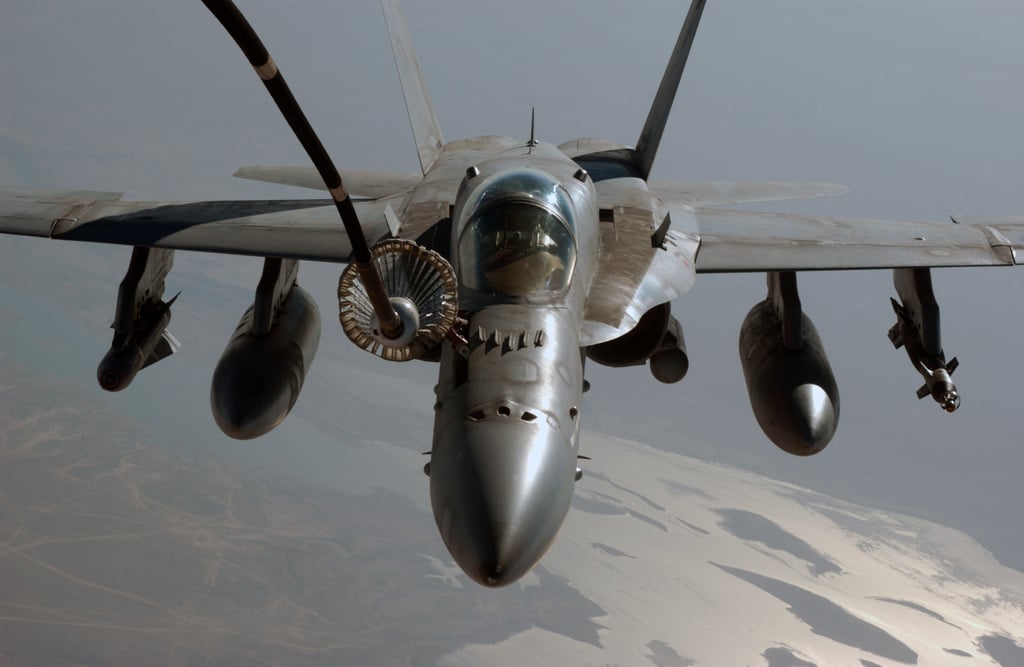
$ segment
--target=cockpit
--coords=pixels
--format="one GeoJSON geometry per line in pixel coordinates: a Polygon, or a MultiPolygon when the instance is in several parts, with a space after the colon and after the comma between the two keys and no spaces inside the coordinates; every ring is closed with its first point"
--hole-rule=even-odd
{"type": "Polygon", "coordinates": [[[576,260],[575,221],[574,208],[568,193],[557,181],[545,173],[534,170],[521,170],[498,174],[482,184],[472,193],[462,209],[467,212],[458,241],[458,272],[462,285],[477,291],[513,297],[533,296],[559,292],[568,286],[576,260]]]}

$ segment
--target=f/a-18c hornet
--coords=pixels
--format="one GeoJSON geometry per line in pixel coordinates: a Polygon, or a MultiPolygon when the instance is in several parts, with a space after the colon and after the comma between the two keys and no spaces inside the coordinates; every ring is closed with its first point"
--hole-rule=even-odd
{"type": "Polygon", "coordinates": [[[940,341],[939,311],[932,289],[930,267],[1015,265],[1024,250],[1024,220],[1018,218],[930,223],[863,221],[715,209],[717,205],[838,194],[846,189],[822,183],[657,183],[648,179],[705,3],[693,0],[635,148],[585,137],[554,145],[535,140],[488,136],[445,143],[396,0],[382,3],[422,171],[414,174],[337,170],[258,36],[230,0],[203,0],[246,55],[315,167],[248,167],[238,176],[327,191],[331,198],[263,201],[123,202],[116,193],[3,189],[0,193],[0,232],[135,246],[117,297],[112,345],[98,366],[98,382],[109,392],[125,389],[139,370],[168,356],[180,346],[167,330],[173,302],[163,294],[175,249],[262,256],[266,259],[253,304],[243,316],[213,374],[210,402],[215,420],[227,435],[242,439],[261,437],[284,419],[295,402],[319,344],[320,318],[313,298],[295,282],[300,259],[345,263],[337,288],[341,326],[355,344],[389,361],[424,360],[439,363],[433,441],[427,466],[433,512],[443,541],[460,567],[479,584],[494,587],[514,582],[531,569],[549,548],[568,513],[578,466],[585,361],[615,367],[646,365],[660,382],[678,383],[689,369],[682,330],[669,305],[692,287],[698,273],[765,272],[768,295],[749,312],[741,328],[739,350],[753,412],[768,438],[788,453],[808,456],[823,449],[838,428],[839,394],[822,342],[800,303],[796,273],[804,270],[891,268],[894,275],[896,323],[888,334],[924,379],[918,397],[930,396],[946,411],[955,411],[961,401],[940,341]]]}

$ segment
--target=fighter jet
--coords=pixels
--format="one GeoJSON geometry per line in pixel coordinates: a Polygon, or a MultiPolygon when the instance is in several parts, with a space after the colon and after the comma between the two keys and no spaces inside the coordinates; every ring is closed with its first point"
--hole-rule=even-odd
{"type": "Polygon", "coordinates": [[[917,391],[952,412],[961,400],[940,340],[939,311],[931,284],[930,267],[1015,265],[1024,255],[1024,218],[923,223],[861,220],[724,210],[715,206],[843,193],[843,187],[818,183],[658,183],[648,178],[706,2],[693,0],[635,147],[583,137],[555,145],[538,140],[490,136],[445,142],[396,0],[381,0],[422,172],[414,174],[337,170],[262,42],[231,0],[203,0],[246,56],[314,164],[310,167],[247,167],[238,176],[325,191],[331,198],[261,201],[125,202],[112,192],[0,189],[0,232],[135,247],[118,292],[112,345],[97,368],[98,383],[109,392],[125,389],[138,372],[180,348],[167,329],[176,297],[165,299],[165,284],[176,249],[264,256],[264,273],[212,376],[211,405],[216,422],[230,437],[245,439],[265,435],[286,417],[298,396],[319,344],[320,318],[314,299],[296,283],[299,260],[344,263],[338,287],[340,325],[354,344],[388,361],[420,360],[438,364],[434,429],[427,471],[433,512],[442,540],[463,571],[482,586],[505,586],[526,574],[550,547],[567,515],[578,468],[585,361],[615,367],[646,365],[659,382],[682,381],[689,366],[682,328],[671,312],[671,302],[688,292],[699,273],[754,272],[766,274],[767,297],[751,309],[741,328],[739,349],[753,412],[768,438],[788,453],[804,456],[823,450],[838,428],[839,395],[823,344],[800,302],[796,274],[804,270],[892,269],[896,293],[891,341],[904,348],[925,384],[917,391]]]}

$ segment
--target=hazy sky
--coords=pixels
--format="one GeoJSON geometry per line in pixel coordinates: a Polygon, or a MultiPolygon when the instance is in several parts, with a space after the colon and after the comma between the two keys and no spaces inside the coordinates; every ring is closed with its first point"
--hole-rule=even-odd
{"type": "MultiPolygon", "coordinates": [[[[949,213],[1024,213],[1021,67],[1024,63],[1024,4],[1014,0],[965,3],[948,0],[712,0],[708,5],[652,175],[660,180],[739,179],[829,180],[851,186],[850,197],[774,207],[855,216],[939,221],[949,213]]],[[[958,356],[963,408],[953,416],[914,396],[921,379],[884,335],[892,322],[890,273],[801,274],[802,300],[828,349],[843,398],[839,432],[827,451],[808,461],[783,455],[761,434],[750,412],[736,350],[739,325],[750,306],[765,296],[763,276],[705,276],[674,308],[687,336],[692,372],[679,386],[659,386],[644,369],[588,371],[593,387],[584,410],[584,427],[646,440],[655,446],[740,465],[789,481],[951,523],[974,534],[1008,564],[1024,569],[1020,508],[1023,502],[1018,351],[1023,328],[1024,270],[945,270],[935,274],[947,356],[958,356]]],[[[237,49],[200,3],[14,0],[6,4],[0,35],[0,184],[125,191],[128,198],[164,200],[296,196],[293,190],[234,180],[229,174],[243,164],[304,164],[306,159],[237,49]]],[[[412,36],[447,140],[483,134],[528,135],[530,107],[536,107],[538,137],[556,143],[587,135],[634,143],[684,14],[684,2],[460,2],[405,3],[412,36]]],[[[416,170],[417,162],[380,11],[376,1],[288,3],[261,0],[242,3],[340,166],[416,170]]],[[[95,289],[97,302],[112,304],[121,267],[95,289]]],[[[410,369],[429,409],[432,367],[410,369]]],[[[225,304],[224,341],[246,303],[225,304]]],[[[323,303],[331,300],[333,285],[327,280],[312,286],[323,303]]],[[[356,365],[377,363],[353,348],[345,351],[356,365]]],[[[333,330],[320,345],[347,344],[333,330]]],[[[151,387],[153,401],[175,402],[151,387]]],[[[248,275],[229,274],[227,282],[249,281],[248,275]]],[[[0,262],[10,247],[0,238],[0,262]]]]}

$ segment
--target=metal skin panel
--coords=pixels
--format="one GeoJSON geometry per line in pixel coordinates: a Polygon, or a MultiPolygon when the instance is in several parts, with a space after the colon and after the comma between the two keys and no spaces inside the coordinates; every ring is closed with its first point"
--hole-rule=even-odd
{"type": "Polygon", "coordinates": [[[446,546],[462,569],[480,584],[493,587],[512,583],[535,565],[551,545],[568,512],[574,485],[583,381],[583,371],[578,338],[578,311],[569,308],[498,304],[474,313],[469,320],[471,353],[465,360],[448,345],[444,348],[438,385],[433,448],[430,464],[430,493],[434,516],[446,546]]]}
{"type": "Polygon", "coordinates": [[[670,210],[650,194],[641,179],[624,178],[599,182],[597,187],[599,209],[612,212],[612,220],[600,222],[599,264],[587,298],[581,342],[584,346],[595,345],[619,337],[633,328],[650,308],[685,294],[694,283],[694,261],[698,243],[692,214],[683,209],[670,210]],[[675,229],[669,230],[662,248],[654,247],[652,237],[665,215],[671,216],[675,229]]]}
{"type": "Polygon", "coordinates": [[[691,212],[678,210],[678,229],[667,231],[659,248],[652,237],[670,210],[648,192],[642,179],[620,179],[593,184],[564,153],[549,144],[530,145],[494,136],[446,147],[421,186],[409,194],[402,217],[402,236],[413,236],[434,225],[449,207],[452,211],[452,257],[473,213],[468,207],[478,184],[483,188],[492,176],[524,169],[542,171],[561,183],[573,202],[578,257],[572,281],[565,293],[511,297],[460,288],[460,305],[468,315],[469,358],[464,360],[447,345],[442,351],[430,475],[432,506],[442,537],[459,566],[482,585],[499,586],[515,580],[533,566],[549,546],[564,519],[571,497],[579,432],[579,405],[583,387],[581,347],[624,334],[652,307],[683,294],[694,282],[693,260],[698,244],[691,212]],[[598,209],[606,205],[614,211],[614,223],[601,223],[598,209]],[[594,312],[610,323],[595,335],[594,312]]]}
{"type": "Polygon", "coordinates": [[[468,168],[488,161],[500,154],[523,144],[521,140],[495,136],[488,136],[448,143],[440,152],[431,169],[424,177],[422,181],[408,196],[399,216],[402,222],[400,233],[401,237],[415,239],[449,215],[468,168]]]}
{"type": "MultiPolygon", "coordinates": [[[[351,197],[373,199],[407,192],[416,186],[422,180],[422,175],[415,173],[337,169],[351,197]]],[[[268,166],[258,165],[241,167],[233,175],[238,178],[305,188],[325,192],[326,187],[316,168],[297,166],[268,166]]]]}
{"type": "Polygon", "coordinates": [[[583,306],[596,264],[598,223],[593,183],[574,177],[577,167],[552,145],[520,145],[476,166],[478,170],[462,184],[455,207],[454,244],[474,212],[467,209],[478,184],[484,187],[490,175],[529,169],[541,171],[560,183],[573,202],[578,258],[572,280],[563,292],[512,298],[460,288],[460,303],[467,312],[468,358],[461,357],[452,346],[444,346],[440,365],[430,475],[431,503],[442,538],[461,568],[480,584],[493,587],[511,583],[533,567],[552,543],[568,512],[575,478],[583,384],[583,368],[580,339],[583,306]]]}
{"type": "Polygon", "coordinates": [[[980,226],[991,238],[994,246],[1006,249],[1003,253],[1009,255],[1016,264],[1024,264],[1024,216],[1003,216],[987,217],[965,216],[953,216],[953,221],[959,224],[980,226]]]}
{"type": "MultiPolygon", "coordinates": [[[[59,239],[260,256],[271,256],[339,262],[347,261],[353,251],[330,200],[279,200],[184,202],[122,202],[109,195],[105,198],[81,199],[75,196],[81,193],[53,191],[40,196],[12,194],[25,191],[7,190],[0,193],[0,232],[59,239]]],[[[372,242],[386,235],[388,231],[384,210],[398,198],[355,203],[363,224],[365,236],[372,242]]]]}
{"type": "Polygon", "coordinates": [[[648,181],[648,187],[654,196],[668,203],[692,206],[716,206],[732,204],[776,201],[845,195],[849,192],[846,186],[828,183],[810,182],[729,182],[725,181],[677,182],[648,181]]]}
{"type": "Polygon", "coordinates": [[[558,148],[569,157],[574,159],[591,154],[624,149],[631,150],[629,147],[612,141],[596,138],[579,138],[558,144],[558,148]]]}
{"type": "Polygon", "coordinates": [[[85,191],[28,189],[4,187],[0,187],[0,231],[13,234],[42,237],[49,237],[59,221],[66,219],[76,219],[84,209],[98,202],[115,202],[121,199],[122,193],[85,191]]]}
{"type": "MultiPolygon", "coordinates": [[[[833,217],[813,217],[776,213],[698,209],[695,214],[701,229],[701,246],[697,262],[697,273],[919,267],[1012,265],[1014,261],[1005,236],[997,237],[991,228],[961,224],[864,220],[833,217]]],[[[1014,248],[1019,249],[1024,238],[1021,228],[1007,226],[1003,233],[1017,234],[1014,248]]]]}

